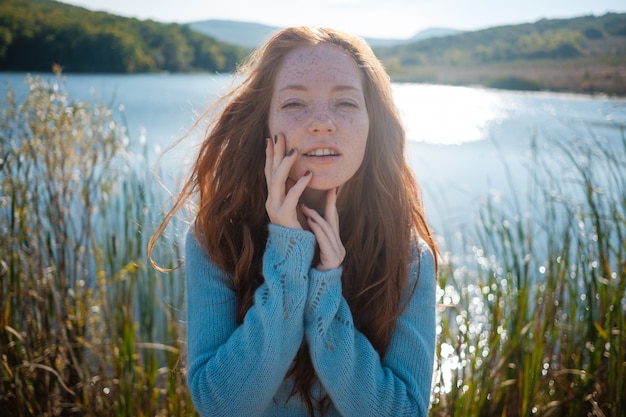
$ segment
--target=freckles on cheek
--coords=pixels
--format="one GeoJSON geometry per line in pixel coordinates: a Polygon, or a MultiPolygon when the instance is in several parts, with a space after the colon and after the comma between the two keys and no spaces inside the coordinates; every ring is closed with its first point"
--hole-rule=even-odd
{"type": "Polygon", "coordinates": [[[303,125],[305,119],[304,115],[300,114],[292,114],[286,115],[282,115],[277,115],[274,120],[273,127],[280,130],[280,134],[281,133],[287,134],[294,131],[299,128],[303,125]]]}

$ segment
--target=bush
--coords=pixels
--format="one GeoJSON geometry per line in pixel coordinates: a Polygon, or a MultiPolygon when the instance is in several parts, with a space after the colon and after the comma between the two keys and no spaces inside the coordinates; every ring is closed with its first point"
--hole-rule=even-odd
{"type": "Polygon", "coordinates": [[[525,78],[514,76],[509,76],[507,77],[503,77],[497,78],[492,80],[487,83],[487,87],[493,88],[513,90],[528,91],[538,91],[543,88],[541,83],[537,81],[525,78]]]}

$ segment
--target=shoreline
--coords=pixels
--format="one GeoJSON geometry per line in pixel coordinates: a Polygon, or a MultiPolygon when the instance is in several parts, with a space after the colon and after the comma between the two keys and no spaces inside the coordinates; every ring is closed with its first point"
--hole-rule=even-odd
{"type": "Polygon", "coordinates": [[[503,63],[478,66],[424,65],[412,67],[396,67],[390,66],[388,70],[393,82],[413,82],[463,86],[481,86],[487,88],[495,88],[518,91],[546,91],[560,93],[570,93],[590,95],[605,95],[611,97],[626,97],[626,63],[601,63],[590,61],[571,60],[558,62],[548,61],[503,63]]]}
{"type": "MultiPolygon", "coordinates": [[[[490,88],[510,91],[529,92],[547,92],[613,98],[626,98],[626,63],[618,65],[605,65],[583,66],[565,65],[559,68],[552,66],[535,66],[525,63],[525,65],[510,64],[464,67],[434,65],[399,69],[392,67],[388,68],[392,83],[411,83],[469,87],[490,88]]],[[[175,72],[167,71],[132,72],[81,72],[63,71],[61,75],[80,76],[91,76],[95,75],[110,76],[173,75],[234,75],[234,73],[227,73],[196,71],[175,72]]],[[[0,71],[0,74],[9,74],[54,75],[53,71],[12,71],[0,71]]]]}

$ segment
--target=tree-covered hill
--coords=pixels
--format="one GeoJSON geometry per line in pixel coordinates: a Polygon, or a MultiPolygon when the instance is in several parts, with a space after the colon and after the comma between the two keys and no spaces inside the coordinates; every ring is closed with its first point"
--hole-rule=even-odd
{"type": "Polygon", "coordinates": [[[378,48],[374,51],[384,61],[394,80],[422,81],[467,84],[474,83],[498,86],[500,82],[509,87],[536,88],[626,94],[626,14],[609,13],[602,16],[587,16],[570,19],[545,19],[534,23],[497,27],[450,36],[427,39],[422,41],[386,48],[378,48]]]}
{"type": "Polygon", "coordinates": [[[454,64],[460,65],[490,63],[517,60],[558,59],[566,59],[586,56],[608,58],[626,58],[626,14],[607,14],[600,17],[589,16],[571,19],[551,20],[541,20],[535,23],[499,27],[464,33],[453,36],[433,38],[405,45],[400,45],[390,48],[378,50],[379,55],[386,59],[395,59],[397,64],[408,67],[423,63],[454,64]]]}
{"type": "Polygon", "coordinates": [[[124,73],[158,71],[203,71],[232,72],[247,51],[243,48],[224,43],[197,32],[185,25],[161,23],[121,17],[102,12],[96,12],[50,0],[0,0],[0,71],[50,71],[54,64],[60,65],[65,72],[117,72],[124,73]]]}

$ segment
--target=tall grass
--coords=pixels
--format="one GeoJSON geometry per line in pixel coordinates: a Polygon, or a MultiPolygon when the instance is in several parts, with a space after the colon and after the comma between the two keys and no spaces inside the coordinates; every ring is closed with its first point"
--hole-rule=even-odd
{"type": "Polygon", "coordinates": [[[487,200],[480,211],[475,231],[465,238],[470,258],[449,256],[440,278],[442,310],[437,380],[434,393],[433,416],[623,416],[626,412],[626,214],[626,139],[622,128],[621,143],[608,143],[591,135],[584,140],[551,143],[545,159],[535,158],[529,171],[533,176],[527,197],[529,208],[524,213],[514,201],[507,206],[493,199],[487,200]]]}
{"type": "MultiPolygon", "coordinates": [[[[143,156],[128,153],[126,130],[116,122],[112,111],[102,104],[71,101],[60,79],[53,83],[37,78],[26,77],[29,93],[23,103],[17,103],[13,92],[9,90],[0,119],[0,410],[2,416],[61,415],[125,416],[190,415],[194,412],[184,385],[181,357],[183,351],[181,317],[183,282],[179,273],[161,274],[147,266],[145,250],[150,227],[161,204],[152,190],[150,175],[137,161],[143,156]]],[[[176,239],[170,239],[161,249],[171,267],[178,262],[176,239]]]]}
{"type": "MultiPolygon", "coordinates": [[[[29,94],[20,105],[9,90],[0,119],[0,410],[2,416],[61,415],[118,416],[195,415],[184,381],[183,279],[179,270],[166,274],[156,272],[146,264],[147,238],[161,213],[161,198],[144,166],[147,156],[129,153],[127,133],[105,105],[71,101],[60,79],[53,83],[28,77],[29,94]]],[[[441,270],[439,296],[442,304],[432,416],[622,416],[626,411],[626,335],[626,139],[622,133],[622,142],[608,145],[599,140],[553,145],[549,160],[533,160],[533,184],[526,197],[529,208],[488,199],[478,214],[474,230],[464,236],[467,253],[446,254],[441,270]]],[[[169,236],[156,249],[155,256],[162,266],[176,266],[180,260],[177,236],[169,236]]]]}

